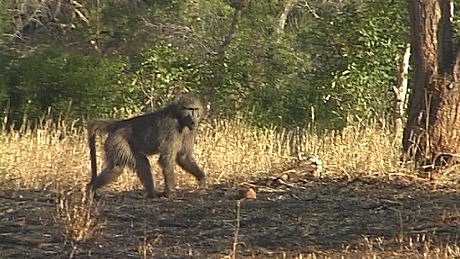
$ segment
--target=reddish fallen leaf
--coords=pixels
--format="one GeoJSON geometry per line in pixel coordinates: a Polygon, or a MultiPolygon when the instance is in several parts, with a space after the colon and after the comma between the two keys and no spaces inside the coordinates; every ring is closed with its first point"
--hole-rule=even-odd
{"type": "Polygon", "coordinates": [[[248,199],[256,199],[256,191],[252,188],[248,188],[245,193],[245,197],[243,198],[248,199]]]}
{"type": "Polygon", "coordinates": [[[253,188],[249,187],[242,187],[239,191],[238,199],[256,199],[256,192],[253,188]]]}

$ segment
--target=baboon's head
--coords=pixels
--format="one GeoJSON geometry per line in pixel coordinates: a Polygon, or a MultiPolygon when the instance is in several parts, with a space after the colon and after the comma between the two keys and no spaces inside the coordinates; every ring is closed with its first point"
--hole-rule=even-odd
{"type": "Polygon", "coordinates": [[[195,129],[198,125],[203,116],[203,108],[201,103],[197,97],[189,93],[185,93],[187,94],[182,94],[176,97],[172,102],[173,108],[175,111],[176,118],[177,118],[181,127],[187,127],[191,130],[195,129]]]}

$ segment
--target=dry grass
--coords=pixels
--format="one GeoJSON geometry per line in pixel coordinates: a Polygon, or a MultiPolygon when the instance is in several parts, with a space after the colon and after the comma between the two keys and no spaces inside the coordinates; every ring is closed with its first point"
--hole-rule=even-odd
{"type": "MultiPolygon", "coordinates": [[[[324,162],[324,176],[346,176],[351,179],[356,175],[364,175],[386,179],[403,176],[409,179],[425,180],[409,169],[401,167],[399,163],[400,146],[395,146],[391,135],[387,129],[376,124],[363,127],[349,127],[340,132],[331,131],[320,135],[306,131],[292,131],[274,128],[258,129],[247,125],[241,121],[214,121],[206,124],[201,128],[196,148],[197,159],[208,173],[210,184],[225,183],[235,184],[255,178],[272,174],[275,168],[293,159],[296,153],[314,154],[324,162]]],[[[25,124],[18,130],[10,130],[3,128],[0,132],[0,181],[2,187],[19,189],[50,190],[63,193],[67,190],[78,190],[83,189],[89,178],[89,160],[84,131],[80,128],[62,121],[57,123],[47,120],[41,120],[38,128],[32,129],[25,124]]],[[[447,243],[433,248],[429,239],[421,235],[417,238],[401,236],[399,240],[387,240],[377,237],[363,237],[361,250],[356,255],[368,258],[378,258],[385,255],[385,250],[390,242],[392,247],[399,243],[398,251],[408,251],[417,257],[432,256],[436,258],[443,258],[460,255],[460,247],[455,243],[447,243]]],[[[77,243],[93,235],[98,228],[94,216],[97,212],[98,206],[90,203],[85,196],[75,200],[68,195],[63,195],[56,203],[57,216],[65,226],[64,231],[67,239],[77,243]]],[[[133,173],[124,173],[118,181],[106,188],[119,191],[141,189],[141,185],[133,173]]],[[[437,184],[457,184],[456,170],[450,169],[440,173],[437,184]]],[[[195,186],[192,177],[179,171],[178,186],[195,186]]],[[[141,243],[138,248],[139,256],[145,258],[148,251],[153,249],[149,243],[141,243]]],[[[151,160],[156,174],[157,187],[162,185],[162,178],[153,157],[151,160]]],[[[314,252],[298,258],[317,258],[314,252]]],[[[342,251],[350,254],[345,246],[342,251]]]]}
{"type": "MultiPolygon", "coordinates": [[[[226,181],[242,181],[268,173],[275,166],[292,159],[297,152],[313,154],[325,162],[325,174],[343,173],[348,174],[359,173],[384,175],[401,169],[398,164],[399,150],[392,145],[390,136],[386,129],[376,127],[348,128],[339,133],[333,131],[320,135],[302,131],[301,132],[282,130],[276,128],[258,129],[249,126],[240,121],[222,121],[208,123],[202,127],[196,147],[196,158],[208,173],[211,183],[226,181]]],[[[50,121],[43,121],[38,128],[33,130],[26,126],[16,131],[0,131],[0,169],[2,182],[18,188],[51,189],[73,188],[83,186],[89,176],[89,160],[84,131],[81,129],[61,122],[58,126],[50,121]]],[[[129,190],[141,187],[132,173],[122,175],[117,183],[110,187],[119,190],[129,190]]],[[[186,185],[192,182],[192,178],[185,174],[178,177],[179,185],[186,185]]],[[[158,180],[162,177],[152,156],[151,162],[158,180]]]]}
{"type": "Polygon", "coordinates": [[[98,213],[99,204],[93,204],[93,199],[83,191],[83,196],[78,200],[73,199],[71,195],[66,194],[62,194],[57,201],[57,214],[59,218],[64,224],[64,234],[70,243],[73,243],[88,239],[94,236],[98,229],[98,222],[95,221],[98,213]]]}

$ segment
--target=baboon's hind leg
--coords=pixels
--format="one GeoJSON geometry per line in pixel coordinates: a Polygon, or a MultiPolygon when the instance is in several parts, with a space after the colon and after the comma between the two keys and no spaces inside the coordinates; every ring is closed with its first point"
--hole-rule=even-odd
{"type": "Polygon", "coordinates": [[[147,197],[149,198],[153,198],[157,196],[155,193],[154,186],[153,178],[152,176],[150,164],[148,159],[145,155],[138,153],[134,155],[135,163],[133,166],[134,171],[136,172],[146,192],[147,197]]]}
{"type": "Polygon", "coordinates": [[[122,173],[123,172],[123,168],[119,166],[114,166],[110,165],[105,167],[104,168],[100,174],[88,184],[88,187],[93,191],[97,190],[97,189],[115,181],[122,173]]]}
{"type": "Polygon", "coordinates": [[[164,196],[169,197],[171,197],[174,189],[176,188],[176,178],[174,172],[175,161],[174,160],[174,152],[165,152],[165,154],[161,154],[158,160],[158,163],[161,167],[164,178],[164,196]]]}

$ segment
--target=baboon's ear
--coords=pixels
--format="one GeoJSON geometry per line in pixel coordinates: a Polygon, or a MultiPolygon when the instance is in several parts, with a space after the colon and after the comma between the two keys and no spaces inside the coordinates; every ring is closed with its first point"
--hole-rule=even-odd
{"type": "Polygon", "coordinates": [[[179,95],[175,95],[170,101],[169,104],[171,104],[175,105],[179,104],[180,100],[180,96],[179,95]]]}
{"type": "Polygon", "coordinates": [[[206,119],[210,112],[211,108],[210,102],[209,102],[205,104],[207,105],[205,106],[201,105],[200,118],[200,120],[202,120],[206,119]]]}
{"type": "Polygon", "coordinates": [[[180,105],[188,107],[198,107],[202,109],[202,104],[201,100],[197,96],[192,93],[183,93],[175,96],[170,103],[176,105],[180,105]]]}
{"type": "Polygon", "coordinates": [[[189,93],[182,93],[174,96],[171,102],[171,103],[176,105],[180,104],[184,104],[189,100],[193,98],[189,93]]]}

